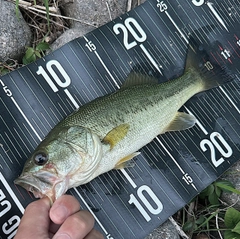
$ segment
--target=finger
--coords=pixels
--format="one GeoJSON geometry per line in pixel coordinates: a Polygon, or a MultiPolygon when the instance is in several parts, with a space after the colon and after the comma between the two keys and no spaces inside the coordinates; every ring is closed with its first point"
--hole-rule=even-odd
{"type": "Polygon", "coordinates": [[[104,236],[98,231],[94,229],[93,228],[90,232],[84,239],[104,239],[104,236]]]}
{"type": "Polygon", "coordinates": [[[50,211],[49,215],[54,224],[61,224],[71,215],[79,211],[80,209],[80,204],[77,199],[70,195],[63,195],[55,201],[50,210],[50,211]]]}
{"type": "Polygon", "coordinates": [[[33,202],[28,205],[22,218],[16,235],[14,239],[31,238],[40,239],[49,238],[48,231],[49,224],[50,220],[49,218],[50,202],[48,198],[44,198],[33,202]]]}
{"type": "Polygon", "coordinates": [[[94,225],[94,219],[92,215],[87,211],[81,211],[79,212],[74,214],[67,218],[63,224],[61,226],[58,231],[53,238],[53,239],[57,239],[59,237],[57,236],[62,236],[62,239],[64,235],[66,238],[77,239],[81,239],[85,238],[85,236],[89,234],[92,229],[94,225]]]}

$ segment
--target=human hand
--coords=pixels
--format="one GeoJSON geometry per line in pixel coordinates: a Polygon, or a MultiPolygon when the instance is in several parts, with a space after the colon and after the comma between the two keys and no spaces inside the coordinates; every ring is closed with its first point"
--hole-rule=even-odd
{"type": "Polygon", "coordinates": [[[51,207],[49,198],[43,198],[33,202],[28,205],[22,218],[17,232],[14,239],[28,239],[32,238],[37,239],[102,239],[104,238],[102,234],[93,228],[94,224],[94,219],[92,215],[87,211],[80,211],[80,205],[78,201],[73,196],[67,195],[63,195],[55,201],[51,207]]]}

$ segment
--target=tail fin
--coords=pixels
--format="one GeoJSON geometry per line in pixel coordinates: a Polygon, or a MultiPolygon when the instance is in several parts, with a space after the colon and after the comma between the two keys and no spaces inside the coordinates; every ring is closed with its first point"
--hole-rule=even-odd
{"type": "Polygon", "coordinates": [[[225,66],[221,66],[214,61],[212,59],[202,45],[197,43],[194,39],[190,39],[185,68],[185,71],[187,71],[191,68],[194,68],[199,74],[203,83],[203,90],[207,90],[227,83],[233,80],[233,76],[231,74],[227,69],[225,66]]]}

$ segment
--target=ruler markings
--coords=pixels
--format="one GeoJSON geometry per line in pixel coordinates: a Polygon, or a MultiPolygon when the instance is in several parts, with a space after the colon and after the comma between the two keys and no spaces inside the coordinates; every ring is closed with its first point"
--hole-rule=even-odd
{"type": "MultiPolygon", "coordinates": [[[[49,108],[49,109],[52,114],[55,118],[56,119],[55,122],[56,123],[60,121],[61,119],[60,120],[59,115],[58,117],[54,110],[50,107],[49,108]]],[[[63,117],[61,114],[60,117],[63,117]]]]}
{"type": "Polygon", "coordinates": [[[222,12],[221,10],[221,13],[223,17],[223,18],[226,22],[227,25],[230,26],[234,27],[235,23],[233,25],[233,22],[232,22],[230,17],[228,13],[227,15],[228,10],[225,4],[221,2],[218,3],[217,1],[216,4],[218,4],[219,8],[223,10],[222,12]]]}
{"type": "MultiPolygon", "coordinates": [[[[8,169],[11,171],[11,168],[8,164],[8,163],[2,155],[1,153],[0,155],[2,159],[1,162],[3,161],[8,169]]],[[[0,147],[4,149],[3,150],[9,161],[11,161],[10,157],[9,157],[8,153],[2,146],[0,147]]],[[[3,137],[0,133],[0,137],[3,138],[3,137]]],[[[1,167],[4,168],[4,165],[3,167],[1,163],[1,167]]]]}
{"type": "MultiPolygon", "coordinates": [[[[83,94],[85,98],[86,97],[87,98],[86,94],[82,88],[81,91],[80,91],[78,87],[74,86],[74,88],[78,96],[78,100],[81,102],[81,106],[85,104],[86,102],[86,100],[81,98],[83,98],[83,94]]],[[[89,100],[91,99],[87,100],[87,103],[89,100]]]]}
{"type": "MultiPolygon", "coordinates": [[[[107,236],[108,233],[106,229],[100,221],[96,216],[87,203],[83,198],[79,192],[78,192],[76,188],[74,188],[74,189],[77,194],[81,199],[84,203],[85,205],[92,214],[97,222],[98,222],[99,225],[107,236]]],[[[107,196],[106,200],[107,199],[109,204],[111,204],[111,205],[114,209],[118,215],[119,217],[133,235],[135,235],[131,228],[129,226],[131,225],[128,225],[120,213],[115,206],[107,196]]],[[[110,196],[111,194],[111,193],[108,188],[104,187],[110,192],[110,196]]],[[[102,181],[101,178],[100,176],[99,179],[101,181],[102,181]]],[[[102,185],[105,186],[103,182],[102,183],[102,185]]]]}
{"type": "Polygon", "coordinates": [[[79,105],[76,101],[72,95],[69,91],[70,90],[66,89],[64,91],[70,100],[73,104],[76,109],[80,108],[79,107],[79,105]]]}
{"type": "MultiPolygon", "coordinates": [[[[100,79],[96,79],[101,87],[104,91],[103,94],[105,95],[106,94],[110,94],[108,93],[112,91],[111,90],[109,86],[107,84],[105,88],[100,79]]],[[[116,78],[116,74],[115,77],[113,78],[116,78]]]]}
{"type": "MultiPolygon", "coordinates": [[[[178,196],[179,198],[183,199],[183,198],[172,184],[167,178],[165,175],[165,173],[160,170],[156,165],[154,161],[159,161],[154,154],[153,154],[151,149],[149,148],[151,147],[155,149],[160,149],[159,145],[156,143],[152,143],[152,145],[150,146],[145,146],[142,150],[143,152],[147,152],[146,150],[148,150],[148,156],[150,154],[154,159],[154,160],[151,158],[149,156],[147,160],[143,155],[141,156],[141,155],[139,156],[145,158],[144,159],[144,161],[151,160],[151,163],[156,166],[157,171],[162,175],[171,186],[172,188],[178,196]]],[[[175,204],[171,198],[163,188],[160,184],[161,183],[154,178],[154,177],[150,179],[153,180],[158,187],[159,188],[160,188],[162,192],[168,199],[174,206],[175,204]]],[[[188,194],[188,189],[184,187],[184,185],[179,181],[177,176],[171,169],[165,161],[165,159],[164,161],[160,155],[162,163],[164,163],[169,169],[174,176],[183,187],[186,191],[188,194]]],[[[151,175],[152,166],[149,165],[148,169],[140,160],[139,164],[140,163],[146,172],[150,175],[151,175]]]]}
{"type": "MultiPolygon", "coordinates": [[[[240,89],[239,91],[240,85],[238,86],[237,87],[236,81],[234,82],[230,82],[230,84],[226,85],[226,90],[228,93],[229,94],[231,93],[228,91],[231,91],[232,96],[231,101],[232,99],[235,103],[236,104],[240,104],[240,89]]],[[[238,77],[237,79],[239,80],[238,77]]]]}
{"type": "MultiPolygon", "coordinates": [[[[14,144],[13,141],[12,141],[6,131],[5,134],[5,135],[15,151],[20,158],[22,158],[22,157],[19,151],[14,144]]],[[[14,154],[13,153],[16,162],[20,165],[21,165],[19,161],[17,156],[14,154]]],[[[17,142],[15,137],[10,130],[10,133],[14,140],[17,142]]],[[[11,159],[11,163],[13,164],[13,162],[11,159]]],[[[19,144],[18,145],[19,147],[19,144]]]]}
{"type": "Polygon", "coordinates": [[[196,104],[191,104],[191,109],[189,105],[188,108],[190,111],[191,113],[192,109],[194,112],[191,114],[195,115],[199,115],[199,117],[197,119],[197,121],[199,125],[200,130],[204,132],[205,135],[209,134],[207,133],[209,132],[205,131],[206,126],[211,127],[210,123],[212,123],[212,120],[207,113],[206,109],[203,108],[199,103],[200,102],[196,102],[196,104]],[[201,121],[198,119],[199,118],[201,118],[201,121]],[[202,126],[205,125],[205,127],[202,126]]]}
{"type": "MultiPolygon", "coordinates": [[[[170,15],[166,10],[165,12],[166,14],[170,20],[173,24],[176,29],[178,30],[182,37],[183,34],[184,35],[176,23],[175,23],[170,15]]],[[[229,95],[225,92],[227,91],[224,91],[223,87],[220,86],[221,91],[222,90],[224,94],[229,100],[233,105],[235,109],[239,112],[240,112],[239,110],[231,99],[229,95]]],[[[215,10],[212,5],[211,3],[207,3],[208,6],[210,6],[209,9],[210,7],[212,12],[213,10],[211,9],[214,9],[215,10]]],[[[201,125],[199,121],[197,121],[197,123],[199,126],[203,131],[205,134],[205,132],[201,125]]],[[[189,43],[188,39],[185,37],[182,38],[184,39],[186,43],[189,43]]],[[[214,16],[218,16],[220,15],[216,15],[214,16]]],[[[218,17],[217,19],[219,20],[218,17]]],[[[205,41],[207,42],[206,39],[205,41]]]]}
{"type": "Polygon", "coordinates": [[[27,142],[33,147],[32,141],[30,141],[28,137],[26,135],[22,129],[22,128],[16,120],[14,116],[12,114],[9,109],[6,105],[5,102],[3,102],[1,98],[0,98],[2,102],[2,103],[8,112],[9,114],[12,118],[15,123],[18,127],[19,129],[26,139],[27,142]]]}
{"type": "Polygon", "coordinates": [[[239,114],[240,114],[240,110],[230,97],[227,93],[222,86],[219,86],[219,87],[224,94],[231,103],[235,109],[236,109],[239,114]]]}
{"type": "Polygon", "coordinates": [[[128,194],[129,194],[129,192],[126,186],[127,183],[125,182],[128,182],[124,179],[126,179],[121,172],[121,170],[116,170],[116,173],[114,174],[115,180],[119,181],[118,182],[121,186],[124,191],[128,194]]]}
{"type": "Polygon", "coordinates": [[[169,19],[178,31],[179,32],[181,36],[188,45],[189,42],[187,38],[183,33],[176,23],[172,18],[168,12],[169,11],[165,11],[165,13],[169,19]]]}
{"type": "MultiPolygon", "coordinates": [[[[70,91],[67,89],[64,90],[64,91],[68,97],[68,98],[74,106],[76,110],[77,109],[79,108],[79,104],[77,102],[74,98],[70,91]]],[[[76,70],[71,63],[71,61],[66,56],[62,50],[61,52],[62,54],[75,73],[78,77],[80,80],[81,78],[79,74],[76,70]]],[[[92,77],[90,75],[88,70],[84,67],[90,77],[93,79],[92,77]]],[[[98,94],[97,93],[95,97],[93,94],[92,94],[91,94],[94,100],[98,94]]],[[[98,87],[96,83],[95,84],[94,79],[93,81],[95,85],[97,89],[97,87],[98,87]]],[[[79,61],[80,61],[80,60],[75,53],[75,57],[77,57],[79,61]]],[[[91,92],[89,88],[87,87],[85,88],[87,88],[89,92],[91,92]]],[[[70,47],[73,52],[74,50],[70,47]]],[[[99,75],[101,74],[98,71],[99,75]]],[[[93,62],[92,65],[94,66],[93,62]]],[[[86,52],[85,54],[87,55],[86,52]]],[[[88,59],[90,59],[89,57],[88,59]]]]}
{"type": "MultiPolygon", "coordinates": [[[[88,55],[84,50],[84,48],[82,48],[82,45],[81,47],[88,59],[91,63],[94,68],[103,81],[104,81],[104,77],[91,59],[88,55]]],[[[97,83],[97,82],[101,82],[97,79],[94,79],[89,72],[85,66],[81,63],[84,68],[87,72],[87,73],[92,80],[93,83],[100,92],[102,93],[102,91],[99,87],[97,83]]],[[[82,78],[80,77],[78,72],[76,70],[72,65],[70,60],[67,60],[70,65],[75,73],[77,74],[80,79],[82,78]]],[[[94,87],[91,89],[94,89],[95,95],[91,94],[93,99],[97,97],[98,95],[99,97],[99,95],[94,88],[94,87]]],[[[89,87],[86,86],[86,88],[87,88],[89,92],[93,92],[88,89],[89,87]]],[[[80,60],[76,54],[75,55],[77,58],[79,62],[80,60]]],[[[62,54],[66,57],[64,53],[62,51],[62,54]]],[[[77,101],[75,104],[74,102],[74,106],[77,102],[78,105],[77,101]]],[[[71,50],[73,51],[72,47],[71,50]]],[[[92,87],[91,84],[89,85],[92,87]]],[[[104,86],[103,89],[105,90],[104,86]]],[[[110,89],[109,86],[108,88],[110,89]]],[[[84,38],[86,38],[85,36],[84,38]]],[[[80,47],[80,44],[79,45],[80,47]]]]}
{"type": "MultiPolygon", "coordinates": [[[[146,47],[142,44],[141,43],[140,46],[144,53],[148,58],[149,60],[152,64],[157,70],[162,76],[163,74],[158,63],[157,62],[149,52],[146,47]]],[[[147,24],[143,21],[141,21],[142,23],[148,31],[151,36],[151,38],[155,39],[155,44],[159,44],[160,41],[156,37],[149,28],[147,24]]],[[[164,36],[158,27],[156,23],[148,13],[144,7],[143,8],[144,12],[145,12],[149,19],[154,26],[155,24],[156,30],[157,28],[159,32],[164,38],[164,36]]],[[[141,19],[141,17],[136,12],[136,14],[139,18],[140,21],[141,19]]],[[[151,44],[149,44],[149,47],[151,47],[151,44]]],[[[160,65],[162,65],[161,63],[160,65]]]]}
{"type": "Polygon", "coordinates": [[[214,7],[213,5],[215,5],[211,2],[208,2],[206,3],[209,8],[213,14],[222,26],[229,32],[229,31],[226,25],[221,17],[214,7]]]}
{"type": "MultiPolygon", "coordinates": [[[[16,142],[16,144],[17,144],[20,149],[21,147],[19,143],[16,139],[16,138],[11,130],[8,126],[6,122],[2,116],[0,114],[0,117],[3,123],[7,129],[9,133],[10,133],[12,137],[16,142]]],[[[12,141],[9,137],[7,133],[8,132],[4,132],[8,140],[11,144],[16,152],[19,156],[19,157],[23,158],[22,157],[19,151],[16,147],[12,141]]],[[[12,155],[16,158],[15,159],[18,163],[19,165],[19,161],[18,161],[16,156],[15,155],[15,154],[12,155]]],[[[12,160],[11,162],[13,163],[12,160]]]]}
{"type": "Polygon", "coordinates": [[[99,54],[98,54],[96,50],[95,53],[97,57],[107,72],[117,87],[118,88],[120,88],[119,84],[117,82],[107,67],[104,62],[101,58],[99,54]]]}
{"type": "Polygon", "coordinates": [[[163,75],[161,70],[160,69],[158,65],[151,55],[148,51],[143,44],[140,44],[140,46],[143,51],[149,60],[152,64],[158,71],[161,75],[163,75]]]}
{"type": "MultiPolygon", "coordinates": [[[[19,139],[21,141],[25,148],[28,152],[29,154],[31,152],[29,148],[23,139],[20,135],[16,128],[13,128],[19,139]]],[[[23,148],[19,146],[20,147],[22,152],[24,153],[25,157],[27,157],[27,153],[25,152],[24,148],[23,148]]],[[[18,143],[18,141],[15,142],[18,143]]]]}
{"type": "MultiPolygon", "coordinates": [[[[28,123],[26,126],[25,122],[22,122],[23,127],[27,132],[27,134],[29,134],[34,142],[36,146],[37,145],[39,144],[38,140],[35,139],[34,136],[31,131],[31,127],[30,130],[28,125],[27,127],[28,123]]],[[[36,147],[37,146],[33,147],[36,148],[36,147]]]]}
{"type": "MultiPolygon", "coordinates": [[[[171,143],[168,143],[168,146],[173,149],[175,149],[174,151],[179,153],[179,154],[185,163],[185,165],[187,165],[189,169],[189,170],[193,171],[191,172],[191,176],[193,173],[197,179],[201,181],[201,180],[198,176],[196,172],[193,170],[192,169],[188,162],[185,158],[181,153],[181,152],[176,146],[176,144],[178,144],[176,139],[175,138],[175,137],[178,138],[178,142],[179,142],[183,143],[180,145],[184,145],[187,150],[188,148],[184,142],[182,140],[177,134],[175,136],[171,134],[167,135],[164,136],[167,138],[168,138],[168,136],[172,138],[175,142],[175,143],[174,145],[173,141],[168,139],[168,141],[171,143]]],[[[194,157],[191,158],[196,158],[192,155],[194,154],[189,153],[194,157]]],[[[189,175],[189,172],[188,173],[189,175]]]]}
{"type": "MultiPolygon", "coordinates": [[[[186,48],[184,48],[185,44],[182,44],[183,42],[182,38],[177,37],[177,35],[173,32],[171,31],[167,23],[161,16],[163,14],[159,14],[159,11],[157,11],[155,6],[152,6],[152,4],[150,3],[156,14],[157,14],[159,18],[169,32],[170,36],[172,36],[174,40],[173,42],[177,42],[179,46],[178,48],[181,54],[182,55],[184,56],[186,52],[186,48]]],[[[168,37],[167,39],[166,34],[164,34],[155,22],[156,21],[152,20],[159,32],[160,33],[162,34],[160,38],[161,39],[165,39],[166,42],[169,42],[168,37]]],[[[157,38],[156,41],[160,43],[158,44],[161,48],[160,42],[157,38]]],[[[164,51],[166,54],[167,55],[169,54],[167,50],[166,52],[165,48],[164,51]]],[[[147,12],[145,13],[149,15],[147,12]]],[[[169,52],[171,52],[170,49],[169,52]]]]}
{"type": "Polygon", "coordinates": [[[135,183],[126,171],[125,169],[121,169],[121,171],[125,177],[131,185],[133,188],[137,188],[137,185],[135,183]]]}
{"type": "MultiPolygon", "coordinates": [[[[209,165],[216,174],[218,171],[217,169],[213,164],[209,163],[209,158],[204,153],[202,150],[199,150],[200,153],[202,157],[201,158],[201,159],[205,159],[205,163],[206,162],[210,164],[209,165]]],[[[198,146],[195,141],[194,142],[193,138],[190,138],[190,140],[195,147],[198,148],[199,148],[199,144],[198,146]]],[[[207,172],[206,174],[208,175],[207,172]]]]}
{"type": "MultiPolygon", "coordinates": [[[[144,230],[143,228],[138,221],[136,216],[134,216],[134,214],[130,211],[128,206],[127,205],[129,204],[125,204],[123,201],[123,200],[116,191],[112,188],[113,192],[114,190],[114,195],[118,197],[118,201],[119,199],[123,204],[124,207],[137,223],[142,230],[144,230]]],[[[106,176],[106,174],[104,174],[101,176],[105,178],[105,180],[107,180],[109,182],[106,176]]],[[[108,178],[110,175],[110,173],[107,173],[108,178]]],[[[112,182],[117,186],[114,181],[112,182]]],[[[125,219],[124,222],[126,225],[125,219]]],[[[111,195],[113,195],[112,193],[111,191],[111,195]]]]}
{"type": "MultiPolygon", "coordinates": [[[[90,97],[91,95],[93,99],[95,97],[93,96],[88,88],[88,87],[85,82],[79,74],[77,70],[75,69],[63,52],[62,53],[63,55],[68,62],[74,72],[77,76],[77,78],[81,81],[81,85],[82,84],[84,88],[88,90],[90,97]]],[[[79,63],[80,63],[82,67],[87,74],[92,81],[93,79],[91,75],[88,70],[83,63],[79,58],[75,51],[70,44],[68,46],[78,62],[79,63]]],[[[91,60],[82,47],[81,44],[77,41],[78,46],[80,47],[91,63],[92,63],[91,60]]],[[[92,65],[94,66],[93,63],[92,65]]]]}
{"type": "MultiPolygon", "coordinates": [[[[154,11],[158,17],[162,25],[160,26],[164,25],[164,26],[167,30],[169,35],[170,34],[171,34],[175,40],[175,41],[179,42],[177,37],[175,33],[174,35],[174,32],[172,32],[168,25],[169,25],[165,20],[165,19],[160,16],[163,14],[159,14],[159,11],[154,4],[154,7],[150,1],[149,3],[154,11]]],[[[164,33],[159,27],[158,24],[156,24],[154,20],[152,20],[154,25],[155,25],[161,35],[160,39],[162,38],[167,39],[164,33]]],[[[183,42],[181,38],[180,37],[180,41],[183,42]]],[[[157,42],[159,42],[158,38],[156,41],[157,42]]],[[[182,44],[183,43],[178,44],[181,46],[182,44]]]]}
{"type": "MultiPolygon", "coordinates": [[[[87,85],[86,84],[85,82],[79,74],[77,73],[78,78],[80,79],[83,86],[82,90],[86,96],[87,99],[90,99],[87,101],[90,101],[96,98],[98,96],[94,96],[87,85]],[[87,90],[88,94],[85,93],[84,89],[87,90]]],[[[81,65],[84,70],[91,80],[93,82],[94,82],[94,78],[92,76],[89,71],[80,59],[74,50],[71,46],[70,44],[69,47],[73,53],[77,60],[81,65]]],[[[85,51],[85,50],[79,42],[77,41],[78,46],[79,46],[84,53],[87,58],[88,58],[89,62],[91,62],[91,65],[95,67],[95,65],[92,61],[88,55],[85,51]]],[[[85,101],[84,103],[86,103],[85,101]]]]}
{"type": "MultiPolygon", "coordinates": [[[[125,75],[125,72],[128,71],[128,67],[126,61],[124,61],[122,57],[121,57],[116,49],[110,40],[110,38],[106,36],[102,30],[100,30],[100,31],[102,35],[111,47],[111,48],[112,49],[107,51],[106,49],[95,35],[94,33],[93,36],[95,40],[96,40],[98,44],[101,48],[102,51],[106,54],[107,58],[111,63],[112,67],[113,65],[116,72],[117,72],[119,76],[125,75]],[[116,55],[118,60],[117,62],[121,61],[119,62],[122,63],[118,65],[120,65],[122,64],[121,68],[117,65],[115,64],[114,60],[110,57],[108,52],[110,52],[113,51],[116,55]],[[122,70],[122,72],[119,70],[123,68],[122,67],[126,68],[122,70]]],[[[114,37],[115,37],[115,34],[112,33],[112,28],[111,30],[108,26],[107,28],[109,33],[114,37]]],[[[117,75],[115,72],[115,77],[112,78],[116,79],[114,78],[118,79],[117,75]]],[[[130,57],[127,51],[125,51],[129,58],[131,58],[130,57]]],[[[114,69],[113,71],[112,69],[112,75],[113,73],[114,69]]],[[[115,85],[117,84],[113,81],[115,84],[115,85]]],[[[105,56],[104,59],[106,59],[105,56]]],[[[125,78],[124,76],[123,78],[125,78]]]]}
{"type": "MultiPolygon", "coordinates": [[[[148,155],[150,154],[155,160],[154,162],[149,156],[149,160],[150,158],[152,164],[156,167],[156,169],[164,178],[168,184],[172,187],[173,191],[177,194],[179,198],[183,199],[182,197],[176,189],[172,183],[166,175],[164,171],[163,173],[157,165],[156,165],[155,161],[158,161],[159,163],[160,158],[156,158],[157,157],[153,154],[151,148],[150,150],[150,146],[147,146],[142,149],[143,152],[147,152],[145,151],[148,150],[148,155]]],[[[165,160],[159,155],[159,157],[161,157],[161,161],[169,170],[172,174],[182,186],[187,193],[188,191],[183,184],[179,181],[177,176],[168,165],[165,160]]],[[[162,190],[162,193],[164,193],[166,197],[167,197],[169,202],[171,202],[175,207],[175,204],[171,197],[172,196],[169,196],[165,190],[162,190]]],[[[158,186],[158,187],[162,189],[162,188],[159,182],[154,178],[153,179],[158,186]]],[[[154,141],[151,147],[155,148],[153,145],[155,144],[156,148],[160,148],[158,147],[160,146],[156,143],[154,141]]],[[[148,171],[150,175],[152,174],[148,171]]]]}
{"type": "MultiPolygon", "coordinates": [[[[1,137],[4,144],[5,148],[7,148],[7,150],[5,150],[5,154],[6,153],[10,152],[11,154],[15,159],[16,161],[16,157],[11,148],[7,142],[5,136],[4,138],[2,134],[0,134],[1,137]]],[[[9,156],[8,158],[10,163],[13,164],[13,162],[11,158],[9,156]]],[[[6,137],[6,132],[4,132],[5,134],[6,137]]]]}
{"type": "MultiPolygon", "coordinates": [[[[45,134],[42,129],[43,127],[46,132],[48,132],[48,131],[45,125],[46,124],[42,124],[40,128],[39,124],[36,122],[35,118],[32,118],[32,121],[34,125],[34,128],[38,128],[37,129],[41,134],[42,135],[44,136],[45,134]]],[[[38,119],[40,118],[38,117],[37,117],[38,119]]]]}
{"type": "MultiPolygon", "coordinates": [[[[175,173],[165,160],[161,158],[162,163],[166,166],[174,177],[179,183],[187,193],[189,193],[188,188],[187,190],[186,185],[183,185],[182,181],[179,180],[179,176],[175,173]]],[[[163,145],[163,147],[161,147],[159,145],[160,140],[158,136],[155,141],[154,140],[152,146],[155,150],[155,148],[159,150],[160,149],[162,148],[166,153],[169,156],[174,159],[173,161],[175,164],[174,160],[177,161],[174,158],[161,141],[161,145],[160,143],[161,146],[163,145]]],[[[176,165],[180,167],[181,174],[182,172],[183,176],[185,173],[184,171],[176,161],[176,164],[176,165]]],[[[160,169],[158,169],[161,174],[165,177],[163,173],[162,173],[160,169]]],[[[163,139],[161,140],[164,140],[165,145],[166,143],[164,139],[163,139]]],[[[153,153],[149,150],[151,154],[153,153]]],[[[175,188],[174,190],[177,192],[175,188]]],[[[148,149],[150,148],[149,146],[148,149]]]]}
{"type": "MultiPolygon", "coordinates": [[[[183,144],[186,149],[188,153],[188,154],[192,156],[192,158],[197,160],[194,155],[192,151],[188,149],[190,148],[183,142],[181,137],[178,136],[180,135],[176,135],[176,136],[181,143],[182,141],[182,146],[183,144]]],[[[188,165],[188,166],[191,170],[191,167],[187,160],[185,158],[181,153],[180,151],[180,155],[181,154],[183,160],[185,161],[186,165],[188,165]]],[[[210,176],[206,171],[200,163],[199,166],[208,177],[210,178],[210,176]]],[[[199,181],[203,182],[203,180],[198,176],[198,172],[197,172],[193,170],[193,172],[198,179],[199,181]]],[[[184,137],[182,132],[180,130],[179,134],[180,133],[182,137],[184,137]]],[[[185,132],[186,135],[188,136],[188,133],[185,132]]],[[[200,148],[197,146],[196,144],[196,148],[200,148]]],[[[188,137],[188,140],[189,140],[190,137],[188,137]]],[[[177,152],[177,147],[176,150],[177,152]]]]}
{"type": "MultiPolygon", "coordinates": [[[[220,104],[217,100],[216,98],[219,98],[214,96],[215,95],[209,95],[218,103],[216,103],[218,106],[219,115],[221,112],[225,112],[225,114],[223,114],[222,118],[228,122],[227,118],[225,116],[228,110],[227,103],[228,103],[226,99],[225,100],[226,104],[220,104]],[[224,109],[223,110],[223,105],[226,108],[224,109]],[[222,110],[222,111],[220,110],[221,108],[222,110]]],[[[240,125],[239,124],[239,120],[230,112],[232,118],[235,120],[236,124],[240,125]]],[[[229,127],[234,131],[239,138],[240,138],[240,136],[235,130],[231,123],[229,123],[229,127]]],[[[217,97],[217,92],[216,95],[217,97]]]]}
{"type": "MultiPolygon", "coordinates": [[[[196,123],[205,135],[208,135],[208,133],[206,129],[205,128],[198,119],[196,119],[196,123]]],[[[194,115],[184,104],[184,107],[187,111],[189,114],[194,116],[194,115]]]]}
{"type": "Polygon", "coordinates": [[[142,182],[144,182],[143,178],[142,177],[142,173],[143,173],[142,169],[139,168],[138,164],[135,165],[135,162],[133,162],[133,166],[134,165],[131,169],[132,173],[134,174],[134,178],[135,178],[139,177],[137,178],[141,179],[142,182]]]}
{"type": "MultiPolygon", "coordinates": [[[[56,123],[49,113],[46,107],[43,105],[42,100],[40,100],[35,92],[30,86],[28,82],[22,75],[19,70],[19,74],[25,83],[28,87],[31,92],[37,101],[41,106],[44,112],[46,113],[47,117],[47,118],[45,117],[47,123],[49,119],[53,122],[51,123],[54,124],[56,123]]],[[[29,68],[27,65],[26,68],[33,78],[47,98],[51,103],[53,107],[54,108],[55,108],[58,113],[58,110],[55,105],[53,101],[52,101],[50,97],[44,89],[40,84],[37,79],[33,73],[29,68]]],[[[39,121],[39,123],[43,125],[42,121],[38,116],[35,111],[32,107],[28,102],[28,101],[25,96],[24,92],[21,91],[14,81],[15,80],[11,78],[12,81],[15,86],[16,87],[23,98],[29,106],[36,117],[39,121]]]]}
{"type": "Polygon", "coordinates": [[[89,182],[89,183],[93,189],[94,190],[94,194],[97,194],[98,196],[99,199],[100,197],[101,203],[99,203],[99,200],[96,200],[96,196],[94,196],[94,198],[98,203],[101,207],[102,202],[103,203],[104,203],[104,199],[103,198],[100,194],[100,190],[103,194],[104,195],[105,194],[104,191],[103,192],[101,185],[100,187],[98,183],[95,184],[98,186],[99,190],[95,188],[97,187],[94,186],[94,182],[92,181],[89,182]]]}
{"type": "MultiPolygon", "coordinates": [[[[102,182],[101,183],[106,190],[105,192],[105,195],[107,190],[107,192],[108,194],[112,196],[112,192],[110,190],[107,186],[105,182],[104,183],[101,177],[98,179],[102,182]]],[[[110,174],[108,173],[110,172],[106,172],[106,174],[102,174],[102,177],[105,178],[105,180],[109,182],[109,180],[107,180],[105,176],[106,175],[110,174]]]]}
{"type": "MultiPolygon", "coordinates": [[[[108,68],[105,64],[104,62],[98,53],[96,49],[94,52],[100,62],[108,74],[111,78],[117,88],[119,89],[120,87],[119,85],[113,76],[108,68]]],[[[85,42],[89,42],[89,41],[84,35],[84,39],[87,41],[85,42]]]]}
{"type": "Polygon", "coordinates": [[[232,16],[232,15],[236,16],[235,15],[237,16],[235,17],[237,22],[238,22],[240,18],[240,14],[239,11],[238,11],[234,9],[240,9],[239,6],[239,2],[237,1],[233,1],[231,4],[230,1],[228,5],[235,4],[231,6],[233,7],[232,8],[236,11],[233,12],[235,13],[230,15],[232,16]]]}
{"type": "MultiPolygon", "coordinates": [[[[183,169],[178,163],[176,160],[164,145],[160,140],[159,137],[156,137],[157,140],[160,144],[165,150],[173,161],[178,168],[181,172],[184,176],[186,172],[183,170],[183,169]]],[[[197,191],[197,188],[196,187],[193,183],[191,184],[193,188],[197,191]]]]}
{"type": "Polygon", "coordinates": [[[96,90],[96,89],[100,91],[98,92],[101,92],[102,95],[104,93],[102,91],[96,83],[96,86],[93,86],[91,83],[90,86],[90,87],[93,92],[97,95],[99,94],[96,90]]]}
{"type": "Polygon", "coordinates": [[[59,107],[62,111],[64,115],[64,117],[68,116],[71,112],[69,110],[66,106],[66,105],[62,99],[61,102],[62,103],[61,105],[58,101],[57,103],[59,107]],[[66,111],[63,107],[64,105],[68,111],[68,114],[66,111]]]}
{"type": "Polygon", "coordinates": [[[108,233],[106,229],[97,217],[93,212],[87,203],[77,189],[77,188],[74,187],[73,189],[84,204],[91,213],[95,219],[96,221],[99,225],[105,234],[107,235],[108,233]]]}
{"type": "Polygon", "coordinates": [[[42,141],[42,139],[36,131],[27,117],[20,107],[19,105],[13,97],[10,97],[12,101],[15,105],[16,107],[23,117],[32,130],[40,141],[42,141]]]}

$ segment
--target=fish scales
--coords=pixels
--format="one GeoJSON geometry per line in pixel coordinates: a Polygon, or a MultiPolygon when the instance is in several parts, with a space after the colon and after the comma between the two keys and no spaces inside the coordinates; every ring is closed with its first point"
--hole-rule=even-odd
{"type": "Polygon", "coordinates": [[[225,70],[213,65],[214,72],[206,70],[200,59],[209,59],[204,51],[199,52],[200,47],[195,47],[195,49],[189,48],[185,70],[182,76],[172,80],[159,84],[149,76],[134,72],[130,73],[121,89],[112,94],[98,98],[86,104],[56,125],[42,142],[38,146],[31,156],[26,162],[21,175],[14,181],[33,193],[35,197],[40,197],[47,196],[53,201],[64,193],[70,188],[87,183],[99,175],[113,169],[120,169],[128,166],[130,160],[139,154],[137,151],[150,142],[158,135],[170,131],[183,130],[194,126],[197,118],[184,112],[178,112],[179,108],[189,99],[198,92],[204,91],[225,83],[225,79],[229,78],[225,70]]]}
{"type": "Polygon", "coordinates": [[[123,123],[128,123],[131,125],[130,129],[134,130],[143,131],[143,127],[153,126],[158,135],[166,124],[165,121],[170,122],[175,115],[178,109],[190,98],[197,93],[204,89],[200,76],[191,69],[187,74],[177,79],[169,81],[159,85],[151,84],[146,84],[133,86],[104,97],[98,98],[88,104],[85,105],[76,112],[75,112],[60,123],[60,125],[67,126],[79,125],[87,127],[94,131],[102,139],[113,128],[123,123]],[[161,127],[161,121],[164,121],[164,126],[161,127]]]}

